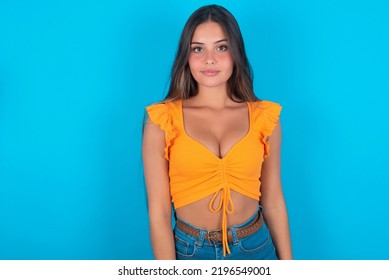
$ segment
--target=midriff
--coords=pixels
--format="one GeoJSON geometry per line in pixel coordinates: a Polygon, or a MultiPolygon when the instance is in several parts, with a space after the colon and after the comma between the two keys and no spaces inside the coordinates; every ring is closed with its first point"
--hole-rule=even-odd
{"type": "MultiPolygon", "coordinates": [[[[210,211],[209,205],[213,195],[208,196],[208,197],[176,209],[177,215],[179,218],[195,226],[211,230],[222,229],[222,220],[223,210],[215,213],[210,211]]],[[[240,194],[232,190],[231,193],[231,197],[234,204],[234,211],[232,214],[228,214],[227,225],[230,226],[243,223],[249,219],[258,209],[258,201],[256,200],[240,194]]],[[[220,193],[214,201],[214,205],[218,205],[220,200],[220,193]]]]}

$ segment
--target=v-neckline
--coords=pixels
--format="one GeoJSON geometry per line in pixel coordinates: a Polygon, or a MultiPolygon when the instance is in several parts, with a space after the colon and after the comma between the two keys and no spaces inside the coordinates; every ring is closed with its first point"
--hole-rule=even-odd
{"type": "Polygon", "coordinates": [[[179,105],[181,121],[182,125],[183,133],[187,138],[196,143],[205,150],[209,153],[215,158],[220,161],[224,160],[227,156],[228,157],[232,150],[241,142],[247,138],[251,131],[252,127],[252,115],[251,108],[249,104],[249,102],[245,102],[248,109],[249,127],[247,131],[244,136],[243,136],[236,141],[235,142],[223,157],[218,156],[210,150],[207,146],[195,139],[186,132],[185,124],[184,119],[183,104],[183,100],[179,100],[179,105]]]}

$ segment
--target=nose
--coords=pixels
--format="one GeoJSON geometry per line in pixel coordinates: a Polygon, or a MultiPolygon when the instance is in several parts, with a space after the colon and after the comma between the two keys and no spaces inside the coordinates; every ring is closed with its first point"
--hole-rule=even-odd
{"type": "Polygon", "coordinates": [[[205,58],[205,64],[207,65],[211,65],[215,64],[216,61],[215,60],[214,56],[211,52],[207,52],[205,58]]]}

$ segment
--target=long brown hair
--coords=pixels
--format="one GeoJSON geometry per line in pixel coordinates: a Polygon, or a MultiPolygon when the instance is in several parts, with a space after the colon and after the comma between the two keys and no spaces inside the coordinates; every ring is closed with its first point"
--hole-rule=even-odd
{"type": "Polygon", "coordinates": [[[227,93],[230,98],[237,102],[254,101],[258,100],[253,91],[253,75],[252,70],[246,55],[243,38],[238,23],[232,14],[222,6],[214,5],[208,5],[200,8],[191,15],[185,25],[180,38],[178,48],[171,71],[170,86],[164,101],[173,101],[181,99],[188,99],[189,97],[197,95],[198,91],[197,83],[192,76],[190,70],[188,62],[190,51],[190,46],[193,34],[198,25],[205,22],[212,21],[220,24],[226,33],[230,44],[230,48],[234,64],[233,72],[228,82],[227,93]]]}

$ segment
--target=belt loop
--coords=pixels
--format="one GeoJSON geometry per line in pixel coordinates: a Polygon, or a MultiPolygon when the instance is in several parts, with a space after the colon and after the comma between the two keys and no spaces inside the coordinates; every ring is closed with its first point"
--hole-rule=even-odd
{"type": "Polygon", "coordinates": [[[239,239],[236,232],[236,228],[233,226],[229,227],[227,230],[227,234],[229,230],[230,231],[232,235],[233,239],[232,241],[234,244],[238,243],[239,239]]]}
{"type": "Polygon", "coordinates": [[[199,235],[197,242],[196,240],[196,244],[199,248],[203,247],[205,237],[206,231],[203,229],[199,229],[200,231],[200,237],[199,235]]]}

